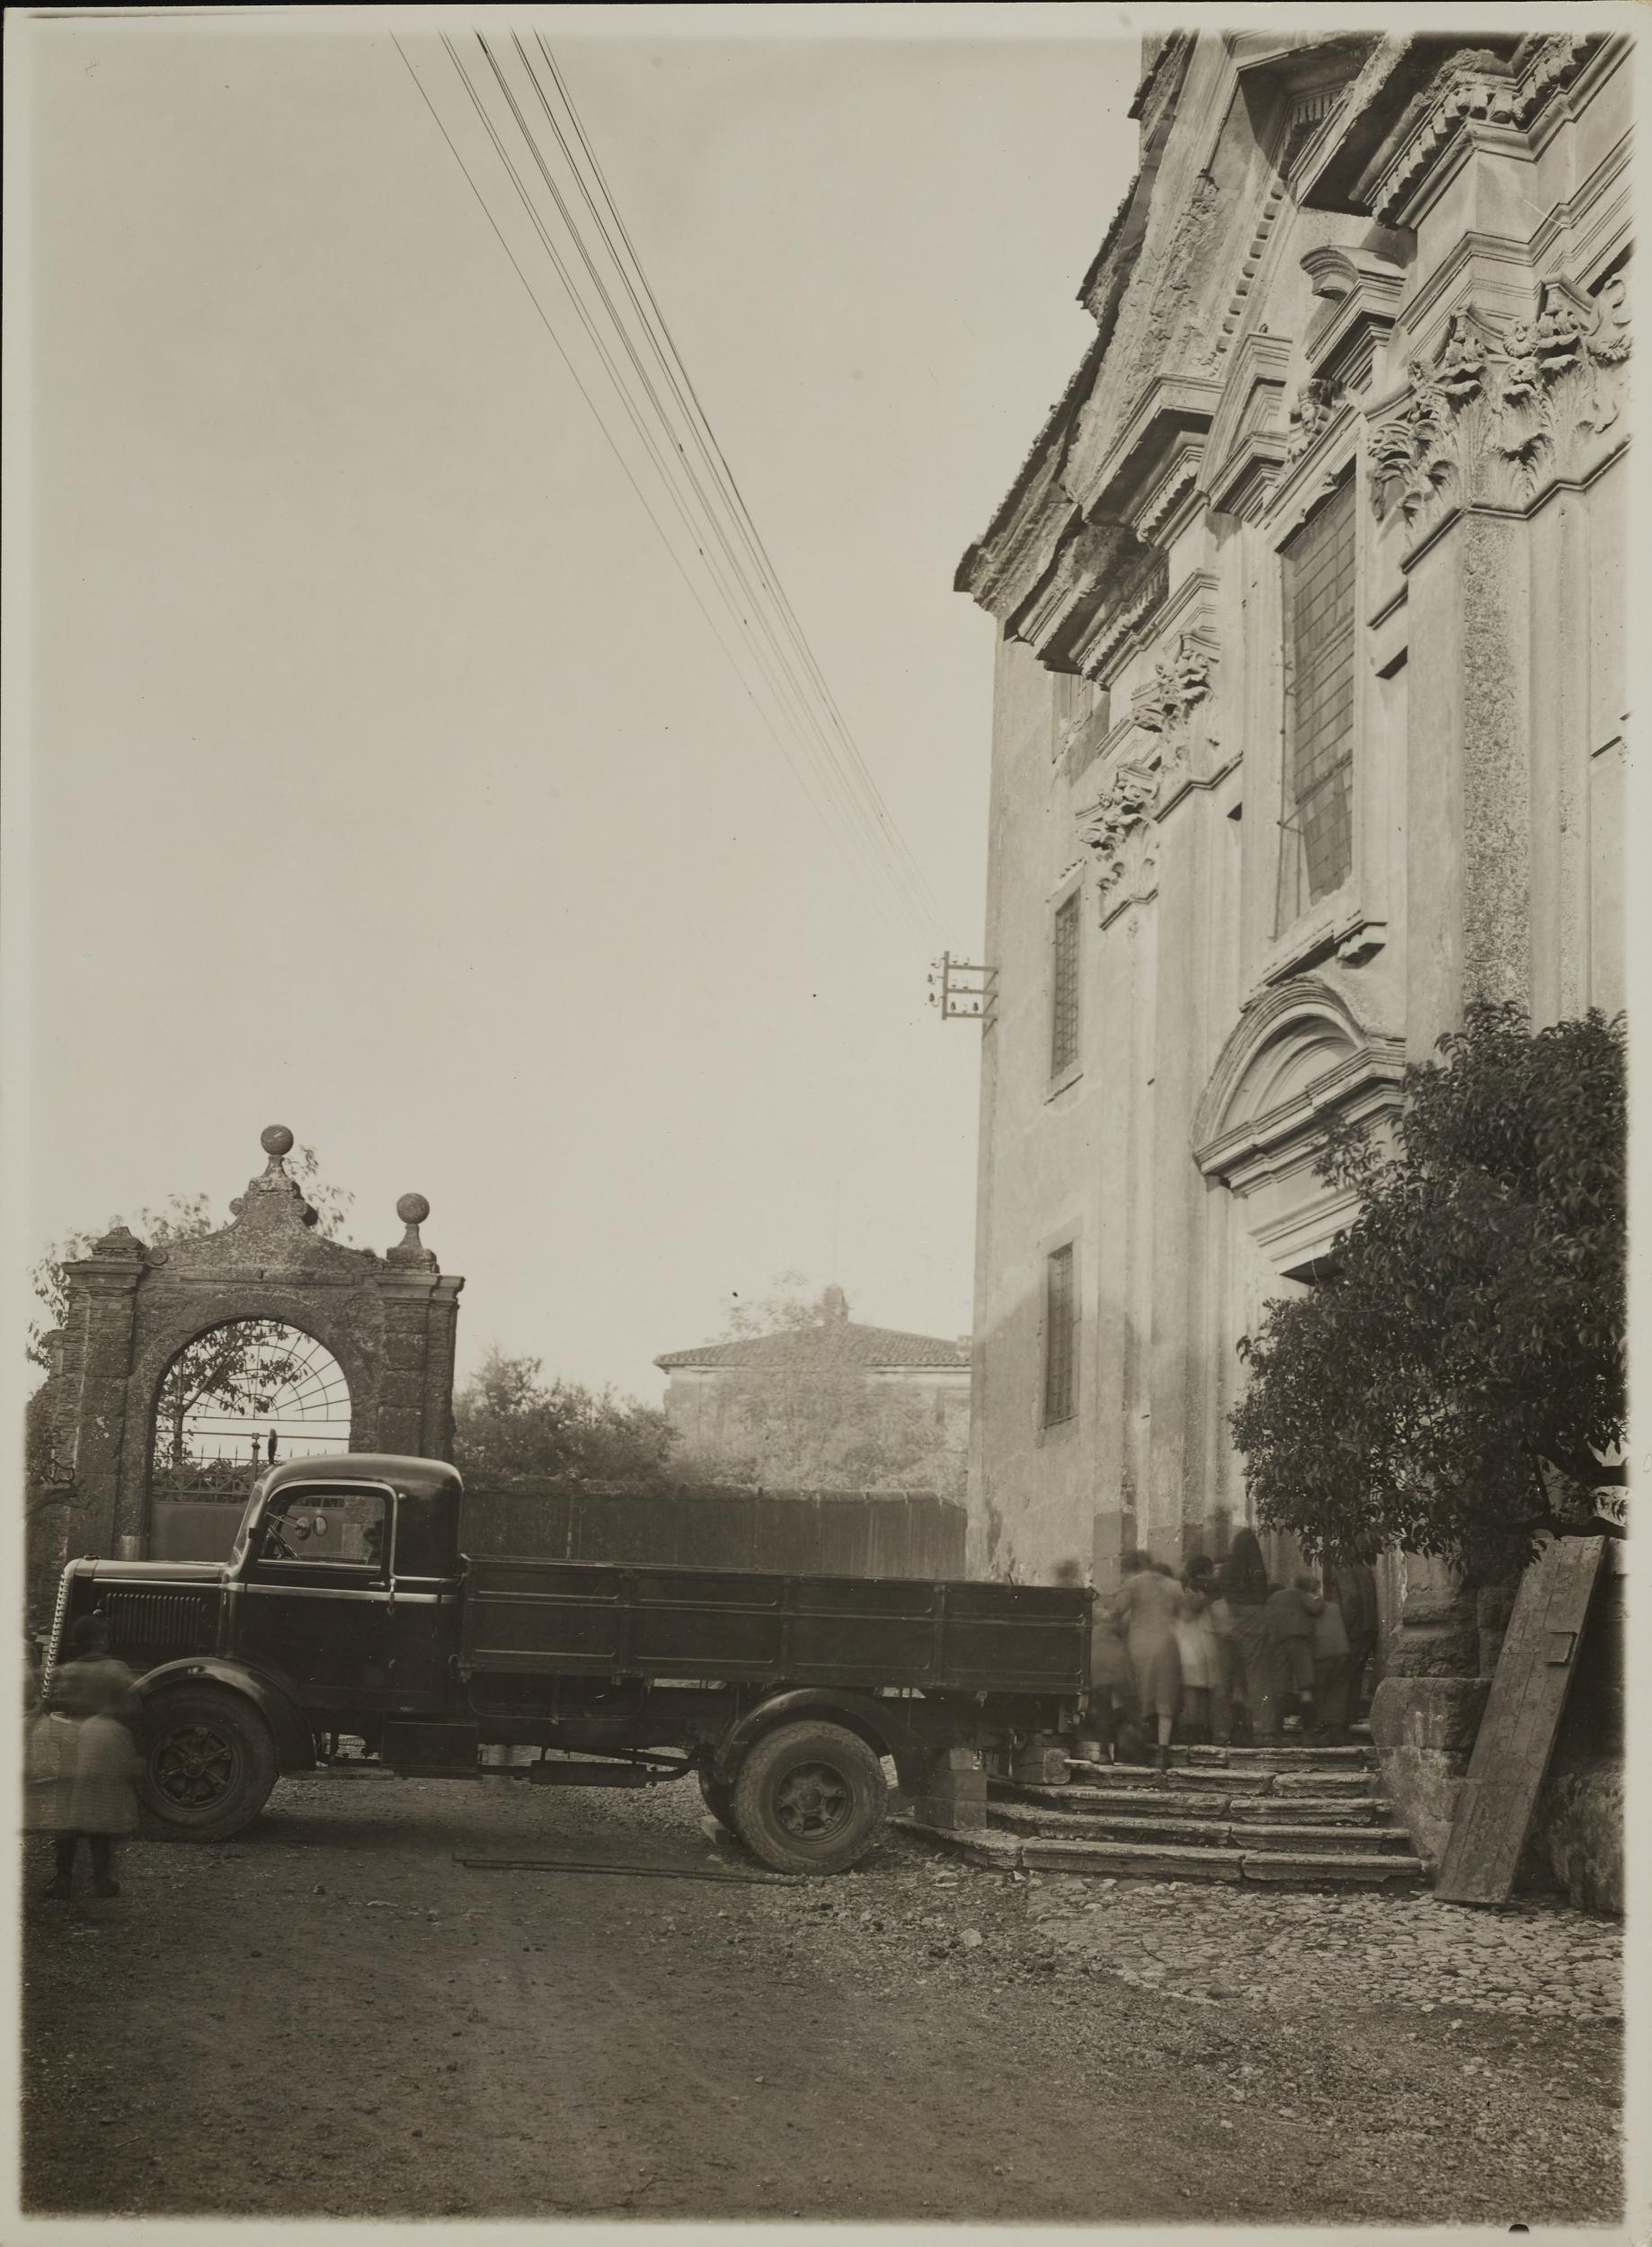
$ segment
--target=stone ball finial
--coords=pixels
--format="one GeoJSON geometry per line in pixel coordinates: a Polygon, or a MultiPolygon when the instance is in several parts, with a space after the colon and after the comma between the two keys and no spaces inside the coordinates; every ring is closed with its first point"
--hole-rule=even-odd
{"type": "Polygon", "coordinates": [[[261,1146],[267,1155],[278,1160],[285,1157],[294,1146],[294,1136],[291,1131],[283,1125],[273,1124],[265,1128],[261,1134],[261,1146]]]}
{"type": "Polygon", "coordinates": [[[397,1217],[407,1226],[418,1226],[427,1220],[431,1212],[431,1205],[425,1197],[416,1192],[401,1195],[395,1205],[397,1217]]]}

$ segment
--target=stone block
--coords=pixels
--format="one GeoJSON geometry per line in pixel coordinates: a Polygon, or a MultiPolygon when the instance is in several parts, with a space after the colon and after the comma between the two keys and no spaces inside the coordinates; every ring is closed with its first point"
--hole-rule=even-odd
{"type": "Polygon", "coordinates": [[[978,1750],[954,1745],[937,1750],[923,1759],[921,1773],[910,1789],[919,1822],[945,1830],[986,1827],[988,1775],[978,1750]]]}
{"type": "Polygon", "coordinates": [[[1409,1833],[1420,1856],[1437,1865],[1449,1841],[1461,1784],[1468,1767],[1469,1754],[1426,1747],[1402,1745],[1385,1752],[1382,1758],[1383,1787],[1398,1819],[1409,1833]]]}
{"type": "Polygon", "coordinates": [[[1040,1786],[1062,1784],[1069,1779],[1069,1759],[1064,1746],[1051,1736],[1037,1736],[1018,1745],[1013,1757],[1009,1776],[1017,1783],[1040,1786]]]}
{"type": "Polygon", "coordinates": [[[1625,1907],[1624,1857],[1625,1769],[1621,1761],[1603,1756],[1550,1774],[1543,1786],[1523,1852],[1518,1886],[1559,1888],[1576,1906],[1595,1913],[1621,1915],[1625,1907]]]}
{"type": "Polygon", "coordinates": [[[1474,1676],[1432,1676],[1390,1674],[1381,1680],[1371,1705],[1370,1722],[1372,1740],[1381,1755],[1400,1747],[1465,1754],[1471,1752],[1489,1692],[1491,1680],[1474,1676]]]}

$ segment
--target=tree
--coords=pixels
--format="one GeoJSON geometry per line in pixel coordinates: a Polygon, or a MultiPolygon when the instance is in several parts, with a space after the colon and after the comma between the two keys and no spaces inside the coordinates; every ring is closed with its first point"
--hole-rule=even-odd
{"type": "Polygon", "coordinates": [[[558,1378],[545,1381],[539,1358],[506,1356],[495,1345],[455,1399],[455,1462],[472,1485],[494,1488],[531,1478],[586,1484],[617,1484],[631,1488],[662,1487],[671,1479],[668,1469],[674,1437],[663,1413],[617,1395],[610,1387],[599,1391],[558,1378]]]}
{"type": "MultiPolygon", "coordinates": [[[[299,1371],[298,1359],[280,1346],[284,1329],[276,1321],[243,1320],[211,1331],[186,1346],[168,1369],[156,1406],[157,1450],[165,1455],[156,1462],[177,1470],[187,1464],[189,1415],[210,1404],[231,1417],[268,1412],[273,1391],[299,1371]]],[[[28,1355],[37,1365],[49,1364],[45,1337],[67,1317],[67,1292],[63,1266],[92,1253],[97,1234],[83,1230],[53,1246],[31,1270],[31,1280],[41,1310],[29,1328],[28,1355]]],[[[149,1247],[172,1246],[200,1239],[215,1230],[208,1195],[172,1194],[161,1208],[142,1210],[134,1230],[149,1247]]],[[[287,1168],[317,1215],[317,1230],[327,1238],[345,1240],[344,1226],[353,1198],[349,1191],[322,1183],[315,1149],[299,1146],[287,1157],[287,1168]]],[[[48,1440],[44,1432],[31,1453],[48,1440]]],[[[45,1429],[44,1413],[35,1416],[45,1429]]]]}
{"type": "Polygon", "coordinates": [[[1370,1557],[1392,1545],[1452,1559],[1471,1577],[1492,1580],[1530,1559],[1541,1536],[1592,1528],[1593,1491],[1627,1479],[1616,1459],[1626,1439],[1626,1083],[1624,1025],[1598,1012],[1532,1033],[1518,1005],[1479,1003],[1437,1045],[1442,1060],[1410,1066],[1391,1152],[1369,1135],[1335,1133],[1318,1167],[1324,1179],[1359,1195],[1359,1215],[1337,1241],[1333,1274],[1307,1296],[1274,1303],[1239,1348],[1250,1383],[1230,1419],[1262,1523],[1292,1532],[1308,1550],[1370,1557]]]}
{"type": "Polygon", "coordinates": [[[768,1297],[750,1305],[737,1305],[729,1320],[728,1340],[789,1335],[798,1337],[798,1349],[764,1364],[733,1368],[716,1374],[720,1432],[683,1451],[679,1464],[685,1478],[793,1489],[920,1490],[962,1495],[966,1455],[937,1421],[933,1393],[869,1381],[862,1366],[811,1344],[831,1321],[822,1301],[803,1294],[804,1275],[791,1271],[777,1276],[768,1297]]]}

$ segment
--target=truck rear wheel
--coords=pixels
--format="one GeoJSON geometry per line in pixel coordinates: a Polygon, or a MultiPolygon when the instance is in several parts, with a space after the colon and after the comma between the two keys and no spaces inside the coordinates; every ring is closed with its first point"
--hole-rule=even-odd
{"type": "Polygon", "coordinates": [[[271,1731],[257,1710],[233,1692],[208,1688],[183,1688],[161,1694],[146,1711],[142,1732],[142,1767],[137,1787],[145,1831],[156,1837],[206,1842],[223,1840],[243,1830],[264,1806],[278,1776],[278,1758],[271,1731]]]}
{"type": "Polygon", "coordinates": [[[742,1763],[733,1785],[733,1825],[740,1837],[761,1861],[780,1872],[824,1874],[844,1870],[872,1848],[882,1830],[887,1809],[887,1789],[880,1758],[861,1736],[835,1723],[807,1719],[778,1727],[759,1738],[742,1763]]]}

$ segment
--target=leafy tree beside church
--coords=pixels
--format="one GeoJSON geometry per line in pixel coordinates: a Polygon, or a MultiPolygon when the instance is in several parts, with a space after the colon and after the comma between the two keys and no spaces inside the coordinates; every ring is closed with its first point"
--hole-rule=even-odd
{"type": "Polygon", "coordinates": [[[1481,1003],[1439,1045],[1440,1060],[1409,1067],[1392,1149],[1354,1134],[1334,1137],[1319,1164],[1322,1177],[1358,1193],[1361,1212],[1338,1240],[1333,1274],[1307,1296],[1274,1302],[1240,1348],[1250,1382],[1230,1420],[1262,1524],[1292,1532],[1308,1550],[1365,1555],[1394,1546],[1451,1559],[1471,1575],[1497,1576],[1530,1557],[1540,1536],[1593,1528],[1597,1490],[1626,1481],[1626,1081],[1624,1024],[1596,1012],[1532,1033],[1517,1005],[1481,1003]]]}

